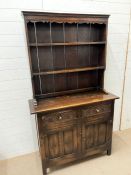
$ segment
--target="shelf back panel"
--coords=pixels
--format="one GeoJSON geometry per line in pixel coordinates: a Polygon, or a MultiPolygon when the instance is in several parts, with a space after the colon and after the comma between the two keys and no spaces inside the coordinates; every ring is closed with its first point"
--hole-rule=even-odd
{"type": "Polygon", "coordinates": [[[105,46],[101,45],[86,45],[88,46],[82,45],[84,46],[57,46],[49,47],[51,46],[43,47],[30,47],[31,58],[32,62],[32,69],[34,73],[37,73],[46,71],[68,69],[89,67],[96,66],[105,66],[104,60],[105,56],[105,46]]]}
{"type": "Polygon", "coordinates": [[[36,96],[39,96],[44,94],[45,96],[49,94],[52,94],[53,96],[59,92],[67,92],[64,94],[68,94],[68,91],[73,90],[76,92],[80,90],[78,89],[89,89],[93,88],[98,89],[102,88],[102,84],[103,70],[94,70],[96,71],[81,72],[77,72],[64,74],[46,75],[34,76],[34,83],[38,85],[36,86],[35,87],[35,92],[36,96]]]}

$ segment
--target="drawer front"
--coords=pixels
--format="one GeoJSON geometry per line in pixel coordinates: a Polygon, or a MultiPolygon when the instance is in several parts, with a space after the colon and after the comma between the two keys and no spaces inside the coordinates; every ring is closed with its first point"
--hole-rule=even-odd
{"type": "Polygon", "coordinates": [[[62,111],[56,112],[53,113],[45,114],[38,118],[39,123],[39,127],[41,124],[41,129],[45,131],[43,132],[54,131],[58,131],[60,129],[66,129],[68,127],[72,127],[76,126],[78,122],[77,121],[78,117],[79,119],[79,114],[78,110],[66,110],[62,111]]]}
{"type": "Polygon", "coordinates": [[[50,123],[51,122],[63,122],[76,119],[79,117],[77,110],[64,110],[66,111],[61,111],[47,114],[43,115],[42,116],[42,121],[50,123]]]}
{"type": "Polygon", "coordinates": [[[82,114],[82,117],[88,117],[101,114],[111,112],[112,108],[112,103],[111,102],[107,102],[107,103],[98,104],[90,106],[85,107],[81,110],[82,114]]]}
{"type": "Polygon", "coordinates": [[[102,114],[96,115],[94,116],[84,117],[82,121],[82,123],[88,124],[88,125],[97,123],[101,123],[108,120],[111,120],[112,123],[113,117],[111,113],[104,113],[102,114]]]}

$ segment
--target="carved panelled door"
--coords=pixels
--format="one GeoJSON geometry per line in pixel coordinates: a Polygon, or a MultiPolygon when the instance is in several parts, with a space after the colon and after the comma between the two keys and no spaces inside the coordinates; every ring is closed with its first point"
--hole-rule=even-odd
{"type": "Polygon", "coordinates": [[[63,130],[58,128],[56,131],[48,133],[44,138],[45,148],[45,153],[46,157],[51,159],[56,158],[62,157],[66,155],[72,154],[72,156],[80,151],[79,148],[80,140],[78,130],[79,130],[78,126],[71,123],[69,127],[68,125],[65,129],[64,127],[63,130]]]}
{"type": "Polygon", "coordinates": [[[96,116],[90,117],[84,117],[82,120],[82,152],[84,153],[90,149],[93,148],[101,146],[105,144],[107,144],[111,142],[112,128],[112,122],[111,115],[110,113],[106,113],[104,114],[98,115],[95,117],[96,116]]]}
{"type": "Polygon", "coordinates": [[[41,146],[42,150],[43,158],[46,159],[50,160],[55,158],[55,161],[57,158],[61,158],[64,156],[70,156],[70,160],[77,154],[80,152],[81,152],[81,134],[80,136],[81,126],[79,121],[79,117],[78,119],[75,111],[73,111],[70,110],[65,112],[59,113],[55,113],[44,116],[42,118],[38,118],[38,122],[40,130],[40,133],[39,133],[41,140],[41,146]],[[53,118],[52,116],[53,114],[53,118]],[[43,151],[44,149],[44,153],[43,151]]]}

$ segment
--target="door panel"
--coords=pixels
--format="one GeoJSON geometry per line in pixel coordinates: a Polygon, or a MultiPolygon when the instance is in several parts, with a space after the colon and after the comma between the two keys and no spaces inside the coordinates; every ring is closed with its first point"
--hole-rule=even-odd
{"type": "Polygon", "coordinates": [[[73,152],[73,131],[71,130],[67,130],[69,131],[63,132],[64,136],[64,154],[69,154],[73,152]]]}
{"type": "Polygon", "coordinates": [[[93,146],[94,142],[94,138],[92,137],[94,137],[94,133],[93,132],[94,127],[95,126],[91,125],[85,128],[86,139],[85,142],[86,142],[85,145],[86,143],[86,148],[89,148],[93,146]],[[87,140],[87,138],[88,138],[88,139],[87,140]]]}
{"type": "Polygon", "coordinates": [[[62,130],[63,129],[57,130],[57,131],[53,133],[54,132],[48,132],[48,134],[46,134],[44,138],[46,139],[44,141],[46,153],[46,158],[49,159],[58,158],[68,154],[76,154],[81,151],[80,144],[80,139],[81,141],[80,134],[80,127],[76,125],[77,126],[70,127],[66,127],[66,129],[62,130]]]}
{"type": "Polygon", "coordinates": [[[51,158],[53,158],[58,157],[60,152],[59,143],[59,136],[56,132],[55,134],[52,134],[48,136],[48,140],[49,154],[51,158]]]}
{"type": "MultiPolygon", "coordinates": [[[[99,134],[98,136],[99,132],[98,134],[99,130],[99,125],[98,124],[94,124],[93,127],[94,139],[93,137],[94,143],[93,147],[94,146],[97,146],[98,144],[98,138],[99,134]]],[[[86,139],[88,139],[87,137],[86,139]]]]}
{"type": "Polygon", "coordinates": [[[112,120],[113,119],[109,118],[105,120],[97,121],[94,122],[94,119],[92,123],[90,122],[85,122],[85,120],[83,120],[82,125],[82,152],[84,152],[90,148],[95,148],[97,145],[97,147],[105,144],[111,140],[112,134],[112,120]]]}
{"type": "Polygon", "coordinates": [[[106,131],[107,123],[101,123],[103,124],[99,124],[99,127],[98,136],[99,134],[98,139],[98,143],[100,144],[104,144],[106,140],[106,131]]]}

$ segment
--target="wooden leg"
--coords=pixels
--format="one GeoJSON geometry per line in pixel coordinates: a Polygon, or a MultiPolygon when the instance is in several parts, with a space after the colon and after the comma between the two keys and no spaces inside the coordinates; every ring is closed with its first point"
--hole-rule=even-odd
{"type": "Polygon", "coordinates": [[[47,170],[46,167],[43,171],[43,175],[47,175],[47,170]]]}
{"type": "Polygon", "coordinates": [[[43,168],[43,175],[47,175],[47,169],[45,168],[43,168]]]}
{"type": "Polygon", "coordinates": [[[47,175],[47,171],[46,164],[47,163],[43,162],[42,167],[43,171],[43,175],[47,175]]]}
{"type": "Polygon", "coordinates": [[[107,151],[107,155],[111,155],[111,147],[109,147],[107,151]]]}

